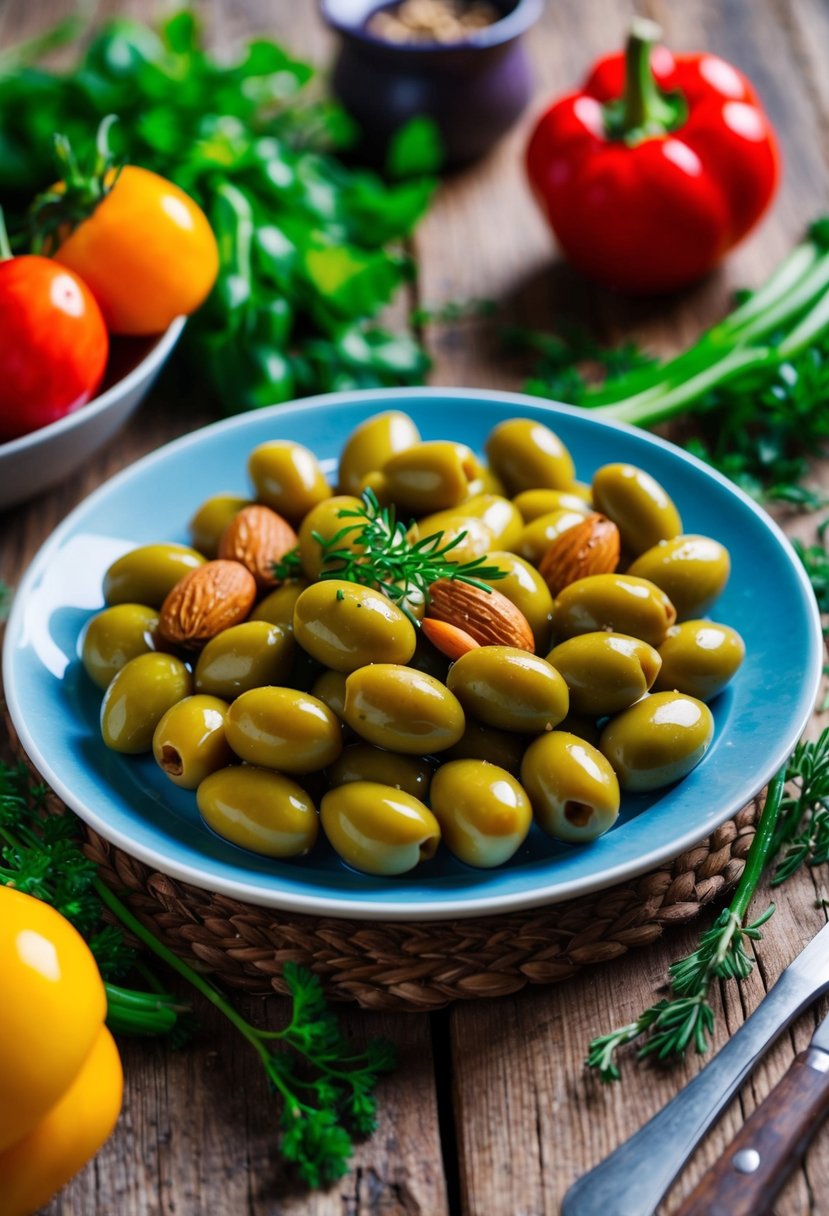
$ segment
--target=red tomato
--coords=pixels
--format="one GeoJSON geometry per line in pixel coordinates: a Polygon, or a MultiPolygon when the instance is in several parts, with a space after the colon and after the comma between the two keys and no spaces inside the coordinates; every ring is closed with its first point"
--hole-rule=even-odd
{"type": "Polygon", "coordinates": [[[139,335],[159,334],[178,316],[191,313],[202,303],[215,281],[219,263],[217,243],[206,216],[190,196],[169,181],[146,169],[129,165],[124,167],[107,195],[54,253],[56,260],[76,271],[90,288],[100,306],[111,333],[139,335]]]}
{"type": "Polygon", "coordinates": [[[87,286],[73,272],[42,256],[22,256],[0,261],[0,442],[8,441],[53,422],[88,402],[101,382],[108,358],[109,340],[101,311],[87,286]]]}

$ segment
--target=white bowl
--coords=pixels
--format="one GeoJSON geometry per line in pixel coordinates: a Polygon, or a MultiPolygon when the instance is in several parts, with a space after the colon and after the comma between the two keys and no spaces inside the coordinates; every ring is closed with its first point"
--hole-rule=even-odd
{"type": "Polygon", "coordinates": [[[131,369],[86,405],[55,422],[14,440],[0,444],[0,509],[8,508],[45,490],[67,477],[120,429],[148,392],[179,338],[186,322],[186,317],[176,319],[131,369]]]}

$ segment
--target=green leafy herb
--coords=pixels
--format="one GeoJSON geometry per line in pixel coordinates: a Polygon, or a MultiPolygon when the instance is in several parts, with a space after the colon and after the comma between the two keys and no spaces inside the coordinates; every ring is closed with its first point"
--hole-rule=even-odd
{"type": "Polygon", "coordinates": [[[77,821],[70,813],[60,816],[45,814],[46,786],[30,787],[25,767],[0,763],[0,885],[8,884],[56,907],[85,937],[107,982],[108,1024],[116,1033],[169,1034],[179,1042],[191,1030],[187,1008],[161,985],[124,942],[123,928],[222,1012],[259,1055],[270,1084],[282,1099],[280,1151],[309,1186],[318,1187],[343,1175],[353,1149],[352,1134],[368,1135],[375,1127],[376,1103],[373,1092],[378,1076],[394,1067],[394,1050],[387,1042],[373,1040],[357,1051],[342,1037],[336,1017],[328,1009],[318,977],[289,962],[282,973],[292,998],[291,1021],[279,1031],[259,1030],[239,1015],[223,994],[210,982],[163,945],[101,880],[95,866],[81,852],[77,821]],[[114,985],[110,977],[136,969],[148,980],[150,992],[139,992],[114,985]],[[118,926],[102,922],[104,909],[119,922],[118,926]]]}
{"type": "Polygon", "coordinates": [[[450,556],[467,534],[461,532],[452,541],[442,544],[443,531],[413,542],[408,536],[413,520],[407,525],[397,518],[395,506],[381,508],[375,493],[369,488],[362,492],[362,507],[340,509],[338,518],[356,521],[346,524],[328,539],[316,532],[312,534],[322,549],[322,568],[319,579],[342,579],[378,589],[401,608],[414,624],[418,622],[409,605],[428,603],[429,585],[441,578],[454,579],[490,592],[489,582],[505,577],[505,572],[495,566],[487,566],[485,556],[461,563],[450,556]]]}
{"type": "Polygon", "coordinates": [[[355,132],[343,110],[314,93],[314,71],[271,40],[254,39],[231,58],[209,55],[191,11],[175,13],[158,33],[143,24],[120,19],[103,26],[76,65],[63,75],[30,66],[43,47],[37,41],[6,55],[0,65],[0,202],[16,221],[13,234],[19,247],[26,241],[25,214],[32,197],[54,182],[53,132],[62,132],[82,162],[93,152],[96,127],[110,113],[120,118],[110,137],[116,158],[145,166],[176,182],[204,207],[219,241],[221,269],[211,297],[187,328],[185,355],[230,413],[312,392],[421,382],[429,361],[412,338],[390,334],[373,322],[378,312],[413,274],[413,263],[400,247],[427,206],[435,183],[424,176],[387,185],[373,173],[345,166],[336,154],[347,150],[355,132]]]}
{"type": "Polygon", "coordinates": [[[769,785],[763,810],[744,870],[729,907],[722,912],[712,927],[702,934],[698,948],[691,955],[672,964],[669,970],[670,996],[647,1008],[635,1021],[596,1038],[590,1043],[586,1063],[606,1082],[621,1079],[615,1053],[623,1045],[644,1037],[638,1049],[639,1058],[654,1057],[663,1062],[682,1057],[691,1045],[700,1054],[708,1049],[715,1019],[708,998],[712,984],[719,978],[745,979],[754,965],[744,945],[761,938],[760,928],[774,912],[773,904],[752,923],[744,924],[746,913],[773,848],[787,771],[784,766],[769,785]]]}
{"type": "MultiPolygon", "coordinates": [[[[800,539],[795,538],[792,543],[805,569],[814,593],[819,610],[824,617],[829,616],[829,552],[826,546],[827,529],[829,529],[829,515],[817,528],[818,541],[806,546],[800,539]]],[[[829,624],[825,624],[823,632],[829,632],[829,624]]]]}
{"type": "Polygon", "coordinates": [[[6,620],[10,612],[12,599],[12,591],[4,581],[0,580],[0,623],[6,620]]]}
{"type": "Polygon", "coordinates": [[[278,562],[273,563],[272,569],[274,578],[281,582],[298,579],[303,575],[300,554],[298,548],[288,551],[278,562]]]}
{"type": "Polygon", "coordinates": [[[752,493],[812,509],[825,503],[824,495],[804,484],[809,458],[826,450],[829,438],[829,221],[823,218],[812,225],[808,235],[755,294],[743,293],[735,310],[703,334],[688,350],[668,362],[656,362],[629,344],[615,352],[602,349],[576,330],[557,336],[518,334],[521,344],[539,355],[538,371],[525,387],[530,392],[591,408],[600,417],[651,427],[673,417],[692,415],[697,432],[687,446],[752,493]]]}
{"type": "Polygon", "coordinates": [[[398,129],[391,138],[386,157],[386,169],[390,177],[403,178],[415,175],[434,174],[441,170],[445,161],[445,147],[436,121],[427,115],[416,115],[398,129]]]}

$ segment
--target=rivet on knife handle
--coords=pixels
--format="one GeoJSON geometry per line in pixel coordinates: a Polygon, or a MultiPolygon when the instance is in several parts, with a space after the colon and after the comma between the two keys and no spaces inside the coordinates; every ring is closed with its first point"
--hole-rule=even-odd
{"type": "Polygon", "coordinates": [[[822,1052],[808,1051],[798,1055],[782,1079],[750,1117],[724,1154],[704,1176],[677,1212],[675,1216],[762,1216],[771,1211],[776,1197],[802,1156],[812,1137],[829,1110],[829,1056],[822,1052]]]}

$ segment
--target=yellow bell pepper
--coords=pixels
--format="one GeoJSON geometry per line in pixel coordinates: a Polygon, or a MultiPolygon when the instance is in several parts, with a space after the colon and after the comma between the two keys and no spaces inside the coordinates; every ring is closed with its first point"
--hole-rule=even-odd
{"type": "Polygon", "coordinates": [[[12,888],[0,885],[0,1130],[0,1208],[4,1216],[25,1216],[44,1204],[98,1149],[113,1128],[121,1105],[122,1075],[117,1050],[104,1024],[107,1008],[106,992],[93,957],[82,937],[55,909],[12,888]]]}

